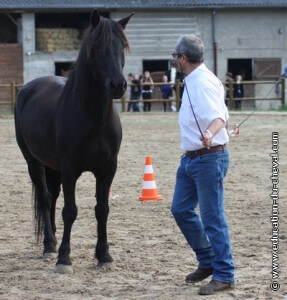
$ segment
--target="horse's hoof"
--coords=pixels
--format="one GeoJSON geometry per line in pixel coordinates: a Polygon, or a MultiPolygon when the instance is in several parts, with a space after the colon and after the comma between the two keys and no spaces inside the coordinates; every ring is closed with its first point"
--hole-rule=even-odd
{"type": "Polygon", "coordinates": [[[55,273],[66,274],[73,274],[74,272],[72,266],[68,265],[58,264],[57,266],[56,264],[55,273]]]}
{"type": "Polygon", "coordinates": [[[43,256],[43,260],[44,262],[48,262],[52,261],[57,257],[57,253],[51,252],[49,253],[44,253],[43,256]]]}
{"type": "Polygon", "coordinates": [[[103,269],[108,270],[112,269],[113,263],[111,262],[98,262],[97,267],[98,268],[99,268],[103,269]]]}

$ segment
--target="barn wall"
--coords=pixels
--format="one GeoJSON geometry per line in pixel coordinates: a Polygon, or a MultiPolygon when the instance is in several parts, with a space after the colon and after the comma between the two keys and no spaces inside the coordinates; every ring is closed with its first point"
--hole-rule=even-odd
{"type": "MultiPolygon", "coordinates": [[[[227,60],[233,58],[250,58],[254,60],[261,58],[276,59],[280,59],[281,63],[281,71],[278,72],[276,79],[283,73],[284,66],[287,62],[286,50],[287,48],[287,41],[286,37],[287,29],[287,9],[268,9],[268,13],[266,9],[249,10],[238,9],[236,10],[224,10],[218,11],[216,16],[217,26],[216,34],[218,45],[218,58],[219,64],[218,71],[219,77],[223,79],[227,68],[227,60]]],[[[280,97],[281,93],[280,89],[270,85],[265,85],[259,84],[255,86],[255,97],[264,99],[269,92],[268,98],[273,97],[280,97]]],[[[275,108],[280,106],[280,101],[271,101],[266,100],[262,101],[256,101],[256,107],[263,109],[275,108]]],[[[254,62],[253,69],[253,75],[256,75],[256,65],[254,62]]],[[[248,103],[244,102],[243,107],[248,108],[248,103]]]]}
{"type": "Polygon", "coordinates": [[[286,51],[287,43],[286,35],[287,31],[287,9],[270,9],[267,11],[266,9],[248,10],[238,9],[236,10],[226,10],[218,11],[216,17],[217,26],[216,33],[218,44],[218,58],[220,62],[219,73],[222,77],[227,68],[226,63],[228,58],[282,58],[282,70],[287,61],[286,51]]]}
{"type": "MultiPolygon", "coordinates": [[[[246,9],[227,9],[225,10],[217,10],[215,16],[215,31],[216,41],[218,45],[218,75],[223,81],[227,68],[227,58],[282,58],[282,70],[287,61],[287,56],[286,52],[287,44],[287,9],[268,9],[268,19],[266,9],[258,9],[254,10],[246,9]]],[[[125,72],[142,72],[142,59],[171,59],[170,54],[181,35],[197,34],[203,41],[206,49],[205,60],[208,67],[213,70],[212,10],[185,10],[174,12],[167,11],[157,12],[153,11],[147,12],[137,12],[132,18],[127,28],[127,32],[131,46],[131,52],[127,58],[126,68],[125,72]]],[[[117,12],[111,14],[112,18],[120,19],[130,13],[127,11],[117,12]]]]}
{"type": "Polygon", "coordinates": [[[73,62],[77,59],[78,51],[56,51],[51,53],[37,52],[33,54],[28,57],[29,60],[26,60],[26,68],[25,72],[27,76],[26,78],[26,82],[33,79],[43,76],[50,75],[55,75],[55,62],[73,62]]]}
{"type": "MultiPolygon", "coordinates": [[[[287,56],[286,52],[287,46],[287,9],[268,9],[268,18],[266,9],[218,9],[215,14],[215,35],[218,48],[217,56],[218,62],[218,77],[224,81],[228,59],[235,58],[279,58],[281,62],[281,70],[287,62],[287,56]]],[[[190,10],[151,10],[147,11],[137,10],[127,27],[127,33],[130,41],[131,51],[126,57],[125,75],[131,72],[140,74],[143,70],[142,65],[143,60],[170,60],[175,45],[182,35],[196,34],[204,41],[206,51],[205,60],[206,65],[213,71],[212,11],[212,10],[190,10]]],[[[55,73],[55,62],[63,62],[74,61],[77,57],[77,51],[58,51],[47,53],[35,51],[35,27],[34,14],[25,12],[22,16],[22,34],[24,57],[24,82],[43,75],[51,75],[55,73]]],[[[116,11],[111,13],[111,19],[119,19],[128,15],[131,11],[116,11]]]]}
{"type": "MultiPolygon", "coordinates": [[[[142,60],[156,60],[163,59],[170,60],[174,48],[181,35],[195,34],[200,36],[199,27],[201,22],[198,19],[198,14],[191,12],[173,12],[172,13],[166,11],[156,12],[137,11],[130,21],[126,30],[130,43],[131,51],[127,56],[125,72],[127,75],[129,72],[136,73],[142,73],[142,60]]],[[[131,12],[125,11],[127,12],[116,12],[111,14],[111,18],[115,19],[119,19],[126,16],[131,12]]]]}
{"type": "MultiPolygon", "coordinates": [[[[267,18],[267,9],[222,9],[215,11],[215,39],[217,43],[217,74],[220,79],[224,81],[229,59],[279,58],[281,61],[281,68],[282,72],[287,62],[287,9],[269,9],[267,18]]],[[[171,59],[170,53],[174,50],[174,46],[182,35],[196,34],[203,40],[205,47],[205,63],[210,70],[214,71],[212,27],[212,10],[183,10],[181,11],[160,11],[136,12],[127,27],[127,32],[131,46],[131,52],[127,55],[125,73],[142,73],[142,61],[148,59],[171,59]]],[[[256,87],[256,97],[266,97],[266,92],[270,87],[260,85],[256,87]]],[[[119,19],[129,14],[129,11],[117,12],[111,14],[112,18],[119,19]]],[[[259,101],[260,108],[265,108],[274,107],[274,102],[265,101],[262,105],[259,101]]],[[[273,89],[268,97],[277,97],[281,95],[278,89],[273,89]]],[[[253,107],[251,103],[244,102],[243,107],[248,108],[253,107]]],[[[281,103],[277,102],[276,107],[281,103]]]]}
{"type": "MultiPolygon", "coordinates": [[[[245,58],[274,57],[282,59],[282,70],[287,61],[287,55],[285,50],[287,47],[287,40],[286,36],[287,26],[287,10],[283,10],[273,9],[269,11],[267,19],[266,16],[266,10],[249,10],[238,9],[236,10],[217,10],[215,18],[215,33],[218,46],[218,74],[219,78],[223,79],[227,69],[227,58],[245,58]],[[279,34],[279,29],[281,29],[282,34],[279,34]]],[[[170,55],[173,50],[176,43],[182,35],[197,34],[204,42],[206,50],[205,61],[208,67],[213,71],[213,55],[211,10],[187,10],[183,11],[173,11],[172,14],[168,11],[137,11],[126,28],[131,47],[131,51],[127,56],[125,75],[130,72],[137,73],[142,73],[142,60],[157,59],[171,59],[170,55]]],[[[25,14],[23,16],[24,33],[23,44],[24,55],[36,55],[29,61],[37,61],[37,59],[41,59],[44,55],[35,53],[35,34],[31,33],[34,25],[33,14],[25,14]]],[[[111,12],[111,18],[119,19],[128,15],[131,11],[111,12]]],[[[47,68],[42,71],[46,72],[51,72],[53,63],[53,55],[45,56],[48,60],[46,64],[47,68]]],[[[70,51],[60,51],[59,57],[69,56],[67,60],[77,57],[73,54],[69,54],[70,51]]],[[[25,80],[37,76],[38,72],[34,75],[34,71],[30,69],[29,76],[24,76],[25,80]]],[[[25,62],[29,60],[26,57],[25,62]]]]}
{"type": "Polygon", "coordinates": [[[18,83],[22,83],[23,79],[23,70],[22,49],[22,45],[16,44],[0,44],[0,83],[6,84],[7,83],[12,83],[10,82],[15,81],[18,83]]]}
{"type": "Polygon", "coordinates": [[[29,81],[42,76],[51,75],[55,75],[55,62],[68,62],[75,61],[78,55],[78,51],[64,51],[44,52],[36,51],[35,24],[35,17],[34,13],[23,13],[22,16],[21,27],[19,30],[20,37],[18,38],[23,41],[23,47],[24,69],[24,81],[25,83],[29,81]]]}
{"type": "MultiPolygon", "coordinates": [[[[23,80],[23,66],[22,45],[16,44],[0,44],[0,84],[8,84],[10,85],[12,81],[14,81],[19,84],[22,84],[23,80]]],[[[0,112],[11,112],[10,98],[11,100],[10,94],[11,95],[10,87],[0,87],[0,112]]]]}

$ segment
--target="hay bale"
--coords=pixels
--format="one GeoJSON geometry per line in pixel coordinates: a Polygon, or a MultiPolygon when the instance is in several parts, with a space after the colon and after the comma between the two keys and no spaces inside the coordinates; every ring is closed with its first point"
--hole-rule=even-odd
{"type": "Polygon", "coordinates": [[[36,50],[46,52],[51,52],[59,50],[78,50],[80,46],[80,40],[78,39],[79,33],[78,29],[68,28],[36,28],[36,50]]]}

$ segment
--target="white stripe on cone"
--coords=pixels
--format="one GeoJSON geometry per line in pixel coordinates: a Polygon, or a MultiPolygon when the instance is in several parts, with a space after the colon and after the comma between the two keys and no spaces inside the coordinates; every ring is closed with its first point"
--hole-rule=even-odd
{"type": "Polygon", "coordinates": [[[153,169],[152,165],[145,165],[145,174],[148,174],[153,173],[153,169]]]}
{"type": "Polygon", "coordinates": [[[143,184],[143,189],[156,189],[156,185],[155,181],[144,181],[143,184]]]}

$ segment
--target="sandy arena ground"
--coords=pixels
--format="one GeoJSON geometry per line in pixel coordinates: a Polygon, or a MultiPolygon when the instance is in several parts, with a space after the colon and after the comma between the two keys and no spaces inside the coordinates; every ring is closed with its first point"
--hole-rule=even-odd
{"type": "MultiPolygon", "coordinates": [[[[118,170],[112,188],[112,196],[108,226],[110,252],[114,259],[112,269],[98,269],[93,258],[96,236],[96,223],[94,217],[94,192],[95,182],[93,176],[88,173],[83,174],[77,185],[77,202],[79,210],[78,217],[73,227],[71,245],[74,274],[62,275],[54,273],[54,262],[44,263],[41,258],[43,246],[35,244],[32,215],[31,186],[25,162],[16,144],[13,121],[0,120],[0,234],[0,299],[287,299],[287,274],[286,269],[287,223],[286,214],[287,176],[287,114],[255,114],[242,127],[239,136],[232,138],[229,147],[231,159],[231,165],[225,183],[226,190],[225,205],[233,247],[233,253],[236,265],[236,287],[234,291],[208,297],[196,295],[201,284],[186,284],[184,280],[187,273],[195,269],[197,265],[194,255],[186,243],[171,215],[170,208],[175,180],[175,175],[181,154],[176,113],[142,114],[126,113],[121,115],[124,136],[119,158],[118,170]],[[271,183],[271,131],[279,131],[280,179],[280,274],[279,281],[281,288],[276,293],[270,290],[271,277],[271,183]],[[138,202],[141,192],[145,159],[146,155],[151,155],[158,189],[164,200],[159,202],[138,202]]],[[[63,203],[62,194],[57,207],[58,241],[62,234],[61,210],[63,203]]],[[[231,114],[231,126],[245,118],[244,114],[231,114]]]]}

